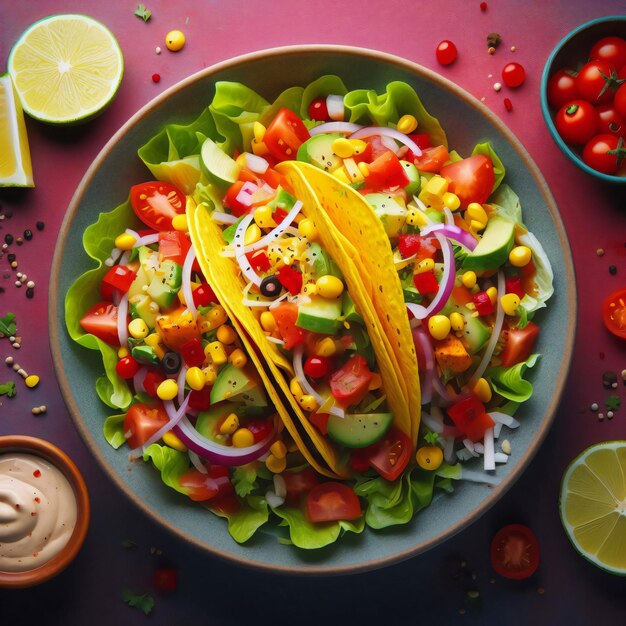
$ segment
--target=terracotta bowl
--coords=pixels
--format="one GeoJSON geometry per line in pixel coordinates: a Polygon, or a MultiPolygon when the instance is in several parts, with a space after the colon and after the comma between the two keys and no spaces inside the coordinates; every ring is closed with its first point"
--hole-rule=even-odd
{"type": "Polygon", "coordinates": [[[66,568],[76,557],[84,541],[89,524],[90,516],[90,504],[86,484],[79,470],[70,458],[61,450],[51,443],[41,439],[28,436],[0,436],[0,456],[10,452],[28,453],[40,457],[53,465],[61,471],[68,480],[74,491],[77,504],[77,518],[74,530],[68,542],[61,552],[51,559],[34,569],[22,572],[4,572],[0,570],[0,588],[13,588],[34,586],[42,583],[54,577],[66,568]]]}

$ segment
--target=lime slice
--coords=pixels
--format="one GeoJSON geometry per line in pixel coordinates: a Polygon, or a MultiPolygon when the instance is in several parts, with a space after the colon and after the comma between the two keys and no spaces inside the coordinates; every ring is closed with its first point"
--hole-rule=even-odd
{"type": "Polygon", "coordinates": [[[571,542],[580,554],[599,567],[611,573],[622,575],[626,575],[626,441],[611,441],[597,444],[589,448],[572,461],[565,473],[562,481],[560,499],[560,510],[562,522],[571,542]]]}
{"type": "Polygon", "coordinates": [[[55,15],[41,20],[30,26],[20,37],[10,52],[8,63],[8,69],[25,111],[32,117],[48,123],[65,124],[87,119],[102,111],[113,99],[121,81],[123,73],[123,58],[119,45],[109,30],[97,21],[82,15],[55,15]]]}
{"type": "Polygon", "coordinates": [[[201,149],[201,167],[203,172],[210,178],[216,181],[217,185],[230,186],[237,180],[241,167],[213,141],[209,138],[204,140],[201,149]]]}
{"type": "Polygon", "coordinates": [[[1,74],[0,79],[0,147],[0,187],[7,186],[34,187],[29,147],[22,107],[13,87],[9,74],[1,74]]]}

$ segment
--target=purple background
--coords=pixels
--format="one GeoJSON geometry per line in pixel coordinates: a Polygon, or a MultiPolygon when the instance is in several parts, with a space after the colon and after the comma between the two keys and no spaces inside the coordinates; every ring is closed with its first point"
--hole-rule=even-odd
{"type": "MultiPolygon", "coordinates": [[[[101,117],[79,128],[58,129],[27,120],[36,185],[34,190],[0,190],[0,237],[33,229],[33,240],[8,250],[17,254],[19,270],[36,282],[35,297],[27,300],[24,287],[17,289],[5,255],[0,261],[0,315],[15,311],[23,341],[19,352],[0,339],[0,357],[13,356],[27,371],[41,376],[40,386],[30,391],[11,369],[0,370],[0,382],[16,380],[18,393],[14,399],[0,398],[0,434],[29,434],[53,441],[71,455],[85,475],[92,499],[92,522],[85,546],[75,562],[62,575],[39,588],[0,592],[1,616],[14,623],[91,624],[141,623],[144,616],[122,603],[121,590],[152,591],[157,602],[150,620],[158,624],[271,622],[287,617],[291,623],[378,623],[400,614],[415,622],[506,624],[585,624],[626,619],[626,579],[611,576],[591,566],[572,549],[560,525],[558,510],[559,481],[568,462],[588,445],[607,439],[625,439],[626,403],[612,421],[599,422],[588,406],[594,401],[602,405],[611,393],[602,386],[602,372],[626,369],[626,343],[608,334],[601,322],[600,305],[609,292],[626,285],[624,187],[607,187],[581,172],[558,151],[542,120],[538,102],[541,70],[553,46],[574,27],[596,17],[626,12],[624,2],[606,0],[544,3],[491,0],[485,13],[477,0],[426,1],[366,0],[358,4],[322,1],[146,0],[154,15],[148,24],[133,15],[134,0],[87,1],[33,0],[0,5],[0,72],[17,37],[31,22],[53,13],[83,12],[101,20],[116,35],[126,59],[125,75],[117,99],[101,117]],[[53,369],[47,330],[47,287],[49,268],[60,224],[73,193],[93,158],[127,118],[161,91],[206,66],[246,52],[297,43],[337,43],[377,49],[404,57],[440,72],[476,96],[505,121],[534,158],[551,187],[565,223],[575,262],[579,300],[579,318],[571,375],[554,426],[538,455],[514,487],[478,522],[434,550],[396,566],[352,577],[310,579],[276,576],[245,570],[195,551],[148,520],[114,486],[93,459],[77,433],[61,397],[53,369]],[[495,576],[489,562],[489,540],[501,525],[514,522],[528,523],[541,543],[542,563],[535,577],[519,583],[495,576]],[[527,82],[518,90],[492,90],[502,67],[512,59],[525,65],[527,82]],[[163,596],[152,589],[152,571],[165,563],[179,569],[179,591],[163,596]],[[447,69],[438,65],[433,52],[440,39],[453,39],[459,50],[459,59],[447,69]],[[174,27],[185,31],[188,45],[177,55],[165,50],[164,35],[174,27]],[[494,30],[504,39],[495,56],[486,54],[485,36],[494,30]],[[472,586],[480,591],[481,607],[466,606],[463,592],[472,586]],[[32,406],[47,405],[46,416],[32,416],[32,406]],[[130,551],[120,546],[128,538],[138,544],[130,551]],[[510,97],[514,111],[505,111],[503,97],[510,97]],[[460,560],[467,560],[467,569],[458,577],[460,560]],[[46,222],[43,233],[34,228],[37,221],[46,222]],[[609,275],[608,265],[618,266],[617,276],[609,275]],[[155,85],[150,76],[159,72],[162,81],[155,85]]],[[[615,392],[626,402],[626,388],[621,382],[615,392]]]]}

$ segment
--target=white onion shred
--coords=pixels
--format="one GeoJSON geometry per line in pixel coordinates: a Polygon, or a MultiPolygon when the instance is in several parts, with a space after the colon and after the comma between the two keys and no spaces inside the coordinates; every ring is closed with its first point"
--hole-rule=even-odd
{"type": "Polygon", "coordinates": [[[441,435],[443,432],[443,423],[440,422],[427,412],[422,411],[421,415],[421,419],[422,423],[426,425],[430,430],[436,433],[441,435]]]}
{"type": "Polygon", "coordinates": [[[328,112],[328,116],[333,120],[338,121],[343,121],[345,113],[344,108],[344,97],[339,95],[334,95],[332,94],[326,97],[326,104],[328,112]]]}
{"type": "Polygon", "coordinates": [[[520,422],[513,417],[505,413],[493,411],[488,414],[494,422],[503,424],[509,428],[514,429],[520,427],[520,422]]]}
{"type": "Polygon", "coordinates": [[[272,301],[264,300],[253,300],[247,297],[252,286],[251,282],[246,285],[242,291],[242,302],[245,306],[253,308],[256,307],[267,307],[273,303],[272,301]]]}
{"type": "Polygon", "coordinates": [[[186,374],[189,368],[183,363],[180,368],[177,378],[178,393],[177,400],[180,405],[183,402],[184,396],[186,378],[186,374]]]}
{"type": "Polygon", "coordinates": [[[159,233],[149,234],[142,237],[134,231],[128,228],[125,232],[131,235],[137,239],[133,247],[148,246],[153,244],[158,243],[159,233]]]}
{"type": "Polygon", "coordinates": [[[128,328],[127,319],[129,303],[128,300],[128,293],[125,293],[122,297],[119,304],[117,312],[117,324],[118,338],[121,346],[123,347],[127,346],[128,340],[128,328]]]}
{"type": "Polygon", "coordinates": [[[194,303],[193,295],[191,285],[191,276],[193,264],[196,257],[193,244],[189,249],[184,261],[182,271],[182,289],[185,300],[185,303],[187,308],[195,319],[197,315],[197,309],[194,303]]]}
{"type": "Polygon", "coordinates": [[[442,443],[444,454],[444,458],[446,462],[450,464],[454,463],[454,438],[448,437],[441,437],[440,440],[442,443]]]}
{"type": "Polygon", "coordinates": [[[451,210],[448,207],[444,206],[443,210],[445,218],[445,223],[448,225],[454,225],[454,217],[451,210]]]}
{"type": "Polygon", "coordinates": [[[507,454],[500,452],[496,452],[494,455],[494,459],[496,463],[507,463],[509,458],[507,454]]]}
{"type": "Polygon", "coordinates": [[[327,122],[314,127],[308,132],[312,136],[327,133],[337,132],[347,134],[352,134],[363,127],[360,125],[347,122],[327,122]]]}
{"type": "Polygon", "coordinates": [[[249,169],[253,172],[259,174],[264,174],[267,170],[269,166],[269,162],[261,156],[246,152],[245,155],[246,164],[249,169]]]}
{"type": "Polygon", "coordinates": [[[271,490],[268,490],[265,495],[265,498],[269,506],[273,508],[277,508],[281,506],[285,503],[285,498],[279,496],[271,490]]]}
{"type": "Polygon", "coordinates": [[[284,345],[286,343],[282,340],[277,338],[270,335],[266,336],[267,340],[273,343],[280,345],[284,345]]]}
{"type": "Polygon", "coordinates": [[[493,428],[494,432],[494,438],[497,439],[499,438],[503,425],[504,424],[500,423],[496,422],[493,428]]]}
{"type": "Polygon", "coordinates": [[[204,474],[208,474],[208,471],[205,465],[200,458],[194,451],[188,450],[188,455],[191,462],[196,469],[200,472],[204,474]]]}
{"type": "Polygon", "coordinates": [[[211,219],[217,223],[228,224],[232,225],[238,221],[237,217],[231,214],[225,213],[226,212],[213,211],[211,214],[211,219]]]}
{"type": "Polygon", "coordinates": [[[493,428],[490,428],[485,431],[483,440],[484,450],[484,467],[485,471],[491,471],[495,470],[495,456],[494,437],[494,433],[493,428]]]}
{"type": "Polygon", "coordinates": [[[422,151],[416,143],[405,134],[391,128],[375,126],[369,126],[361,129],[352,134],[349,138],[354,139],[368,137],[375,135],[385,136],[393,139],[408,147],[416,157],[422,156],[422,151]]]}
{"type": "Polygon", "coordinates": [[[249,282],[257,286],[261,285],[262,280],[259,275],[255,272],[247,258],[244,251],[245,248],[244,243],[245,234],[252,221],[254,220],[254,215],[251,213],[245,216],[237,226],[233,243],[236,260],[241,269],[242,273],[249,282]]]}
{"type": "Polygon", "coordinates": [[[274,474],[273,479],[274,490],[275,494],[279,497],[285,498],[287,494],[286,481],[285,483],[284,477],[280,474],[274,474]]]}
{"type": "Polygon", "coordinates": [[[481,483],[494,486],[500,484],[500,479],[496,477],[486,473],[482,471],[476,471],[462,468],[460,479],[465,480],[472,482],[481,483]]]}

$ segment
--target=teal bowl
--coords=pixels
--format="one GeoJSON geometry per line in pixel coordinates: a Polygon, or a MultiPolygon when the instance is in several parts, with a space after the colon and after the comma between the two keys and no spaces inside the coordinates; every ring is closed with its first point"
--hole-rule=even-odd
{"type": "Polygon", "coordinates": [[[617,176],[605,174],[591,168],[582,161],[582,150],[578,150],[565,143],[558,133],[554,121],[555,112],[550,106],[547,99],[547,87],[550,76],[563,67],[575,68],[579,63],[584,63],[588,60],[586,54],[597,40],[607,36],[620,36],[626,39],[626,15],[604,17],[589,21],[573,30],[562,39],[555,47],[551,53],[544,67],[540,89],[541,110],[546,124],[553,139],[564,154],[579,168],[598,179],[607,182],[617,184],[626,184],[626,176],[617,176]]]}
{"type": "Polygon", "coordinates": [[[576,299],[573,263],[563,224],[547,184],[524,148],[499,118],[474,97],[432,71],[392,55],[350,47],[310,45],[281,48],[254,53],[207,68],[164,92],[133,116],[108,142],[84,176],[66,213],[57,244],[50,280],[50,340],[59,384],[76,425],[92,453],[114,483],[137,506],[137,510],[209,555],[265,571],[310,575],[351,573],[378,568],[420,554],[447,539],[478,519],[513,485],[537,452],[553,421],[568,373],[575,334],[576,299]],[[498,467],[499,484],[491,486],[467,482],[457,483],[454,494],[438,496],[408,524],[378,532],[368,529],[360,535],[349,534],[333,545],[318,551],[307,551],[280,544],[272,532],[260,533],[243,546],[234,542],[227,532],[226,522],[162,484],[159,473],[146,463],[129,464],[127,451],[111,449],[102,433],[102,424],[111,411],[99,401],[93,385],[104,369],[99,355],[72,342],[65,329],[64,295],[75,279],[94,265],[81,246],[85,228],[97,220],[100,210],[109,210],[126,200],[129,188],[151,176],[137,156],[137,149],[168,122],[187,123],[198,116],[212,97],[217,80],[241,81],[271,100],[287,86],[303,85],[328,72],[341,76],[349,88],[366,87],[382,92],[391,80],[407,81],[420,94],[427,109],[441,120],[452,146],[462,154],[469,154],[475,144],[489,140],[507,168],[505,181],[520,194],[526,226],[538,235],[549,257],[554,271],[555,296],[536,318],[542,328],[537,349],[544,355],[532,371],[535,393],[516,415],[524,426],[507,434],[514,451],[507,464],[498,467]]]}

